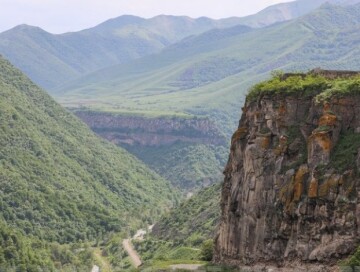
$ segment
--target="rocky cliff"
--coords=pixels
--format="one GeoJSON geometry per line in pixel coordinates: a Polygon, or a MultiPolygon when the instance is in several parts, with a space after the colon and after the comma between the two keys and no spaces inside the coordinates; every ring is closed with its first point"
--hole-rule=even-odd
{"type": "Polygon", "coordinates": [[[121,146],[141,160],[157,173],[185,192],[191,192],[196,189],[218,181],[221,177],[221,172],[226,161],[227,153],[227,143],[226,139],[210,119],[203,118],[199,118],[187,116],[167,117],[157,117],[149,118],[138,116],[132,116],[103,112],[79,111],[74,112],[81,119],[95,132],[100,136],[116,144],[121,146]]]}
{"type": "Polygon", "coordinates": [[[269,81],[258,84],[250,92],[237,130],[232,137],[231,152],[226,168],[221,200],[222,216],[215,247],[214,262],[246,266],[263,265],[264,272],[266,266],[287,267],[284,271],[291,271],[293,265],[301,270],[301,265],[316,264],[314,271],[330,271],[328,267],[352,253],[360,243],[360,90],[360,77],[353,73],[315,70],[308,74],[292,74],[277,76],[269,81]]]}
{"type": "Polygon", "coordinates": [[[133,116],[120,115],[103,112],[78,111],[74,113],[81,119],[94,131],[102,137],[114,143],[119,144],[151,146],[168,145],[178,142],[210,144],[225,144],[225,139],[209,119],[201,118],[169,118],[165,117],[153,118],[149,118],[133,116]]]}

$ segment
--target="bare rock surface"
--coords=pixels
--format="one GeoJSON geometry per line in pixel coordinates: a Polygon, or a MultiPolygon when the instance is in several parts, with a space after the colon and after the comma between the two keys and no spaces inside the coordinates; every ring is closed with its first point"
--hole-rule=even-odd
{"type": "Polygon", "coordinates": [[[104,112],[78,111],[73,112],[94,131],[100,136],[116,144],[122,144],[148,146],[156,146],[172,144],[176,142],[195,143],[223,145],[226,141],[224,136],[219,131],[211,120],[204,118],[187,118],[165,117],[149,118],[138,116],[127,116],[104,112]]]}
{"type": "Polygon", "coordinates": [[[332,267],[338,260],[351,254],[359,243],[360,233],[360,181],[357,173],[360,163],[360,150],[352,150],[357,154],[354,168],[339,171],[334,164],[332,155],[343,135],[348,132],[359,133],[360,121],[360,96],[333,98],[326,103],[316,104],[314,97],[270,96],[265,95],[256,101],[246,103],[238,128],[232,138],[231,151],[227,166],[224,171],[225,177],[222,194],[222,217],[215,245],[215,262],[241,266],[243,271],[337,271],[332,267]]]}

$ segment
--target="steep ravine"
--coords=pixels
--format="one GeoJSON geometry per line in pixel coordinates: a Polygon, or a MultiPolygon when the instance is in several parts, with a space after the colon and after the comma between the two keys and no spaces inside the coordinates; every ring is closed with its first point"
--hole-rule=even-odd
{"type": "Polygon", "coordinates": [[[257,90],[250,94],[244,107],[238,130],[233,134],[229,161],[224,171],[225,177],[221,198],[222,217],[215,245],[214,262],[245,267],[256,267],[262,271],[268,271],[266,267],[276,267],[274,271],[303,271],[308,268],[312,271],[332,271],[330,267],[353,252],[360,243],[360,118],[360,79],[353,74],[322,71],[316,71],[308,75],[287,75],[257,86],[257,90]]]}
{"type": "Polygon", "coordinates": [[[221,176],[221,171],[226,162],[227,150],[227,146],[226,139],[216,126],[210,119],[193,117],[189,118],[179,117],[147,117],[123,115],[105,112],[83,111],[76,111],[75,114],[81,119],[94,131],[100,136],[116,144],[121,146],[134,155],[163,177],[168,180],[175,186],[186,192],[192,192],[197,188],[201,188],[219,180],[221,176]]]}

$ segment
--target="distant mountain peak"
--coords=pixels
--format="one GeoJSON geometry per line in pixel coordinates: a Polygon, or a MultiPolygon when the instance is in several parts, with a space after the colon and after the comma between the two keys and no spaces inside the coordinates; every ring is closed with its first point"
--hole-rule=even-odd
{"type": "Polygon", "coordinates": [[[23,24],[16,26],[8,31],[12,31],[10,30],[18,31],[37,31],[46,32],[46,31],[39,27],[26,24],[23,24]]]}
{"type": "MultiPolygon", "coordinates": [[[[89,73],[146,56],[159,52],[169,45],[179,42],[183,39],[202,34],[213,29],[231,28],[237,25],[244,25],[254,28],[259,28],[301,17],[317,9],[326,2],[337,5],[359,4],[360,0],[298,0],[291,2],[283,3],[271,6],[254,15],[239,18],[235,17],[216,20],[207,17],[191,18],[186,16],[160,15],[147,19],[131,15],[123,15],[106,21],[92,28],[77,32],[53,35],[40,28],[24,24],[0,34],[0,53],[30,76],[35,82],[43,87],[52,89],[89,73]]],[[[220,33],[212,32],[206,37],[215,38],[223,38],[244,32],[241,28],[233,28],[220,33]]],[[[341,20],[341,14],[336,20],[341,20]]],[[[310,20],[316,24],[316,19],[310,20]]],[[[326,17],[321,20],[326,22],[326,17]]]]}
{"type": "Polygon", "coordinates": [[[126,25],[137,24],[146,20],[144,18],[132,15],[121,15],[123,16],[116,17],[108,20],[96,26],[95,28],[116,28],[126,26],[126,25]]]}

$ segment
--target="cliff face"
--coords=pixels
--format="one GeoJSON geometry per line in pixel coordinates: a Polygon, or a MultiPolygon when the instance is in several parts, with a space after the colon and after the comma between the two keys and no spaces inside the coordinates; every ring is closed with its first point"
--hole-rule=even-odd
{"type": "Polygon", "coordinates": [[[284,266],[295,262],[333,264],[341,258],[351,254],[359,243],[360,235],[360,178],[358,173],[360,168],[360,95],[342,96],[335,96],[320,104],[314,95],[305,96],[293,94],[287,95],[279,94],[264,94],[255,101],[248,101],[244,107],[238,130],[233,134],[230,157],[224,172],[225,176],[221,200],[222,216],[216,243],[214,261],[222,263],[241,265],[252,265],[262,263],[284,266]]]}
{"type": "Polygon", "coordinates": [[[227,156],[226,139],[213,123],[210,119],[200,118],[162,117],[152,118],[148,118],[137,116],[126,116],[103,112],[78,111],[74,113],[81,119],[95,132],[101,137],[116,144],[121,146],[141,160],[157,173],[185,192],[191,192],[196,188],[206,186],[220,179],[222,170],[227,156]]]}
{"type": "Polygon", "coordinates": [[[149,118],[117,115],[109,113],[99,112],[78,111],[74,113],[81,119],[93,130],[102,137],[116,144],[140,145],[145,146],[151,146],[168,145],[177,142],[197,143],[208,144],[225,144],[224,138],[210,120],[200,118],[196,119],[168,118],[163,117],[155,118],[149,118]]]}

